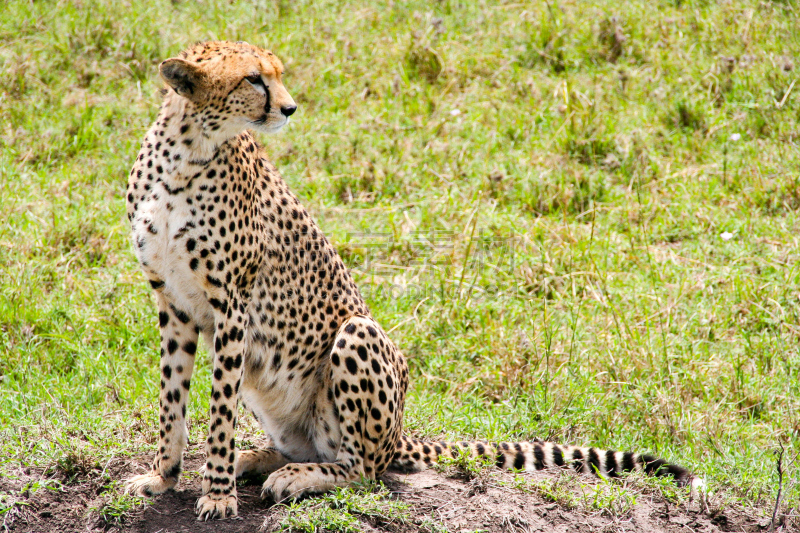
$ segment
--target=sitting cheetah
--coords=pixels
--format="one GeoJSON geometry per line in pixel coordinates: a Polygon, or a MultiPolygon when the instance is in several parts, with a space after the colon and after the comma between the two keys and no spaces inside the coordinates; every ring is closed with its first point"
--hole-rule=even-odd
{"type": "Polygon", "coordinates": [[[390,467],[407,471],[423,469],[442,456],[453,457],[461,453],[492,458],[498,467],[531,470],[564,465],[580,472],[613,477],[624,471],[641,470],[695,485],[697,479],[686,470],[650,456],[560,445],[539,441],[516,443],[467,443],[425,442],[402,435],[402,417],[409,374],[404,357],[371,315],[342,260],[281,177],[249,130],[276,133],[298,108],[282,83],[283,64],[272,53],[242,42],[206,42],[161,63],[159,72],[166,83],[163,103],[131,171],[127,191],[127,209],[136,256],[155,293],[161,334],[160,440],[151,472],[128,479],[128,490],[138,495],[156,495],[176,486],[187,441],[185,413],[199,333],[213,350],[213,383],[202,493],[196,508],[199,520],[237,515],[236,478],[246,474],[267,474],[262,494],[280,499],[324,491],[365,478],[373,479],[390,467]],[[272,444],[264,450],[236,451],[235,436],[238,400],[253,412],[272,444]]]}

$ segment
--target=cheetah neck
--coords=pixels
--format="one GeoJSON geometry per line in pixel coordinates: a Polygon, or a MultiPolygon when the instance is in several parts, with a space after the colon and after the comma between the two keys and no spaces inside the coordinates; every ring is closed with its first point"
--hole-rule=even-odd
{"type": "Polygon", "coordinates": [[[151,143],[160,147],[156,149],[156,156],[163,161],[165,173],[170,181],[176,182],[187,181],[204,167],[210,163],[218,153],[220,146],[230,139],[231,135],[209,126],[209,113],[205,110],[199,109],[188,100],[170,91],[165,98],[155,123],[150,131],[151,143]]]}

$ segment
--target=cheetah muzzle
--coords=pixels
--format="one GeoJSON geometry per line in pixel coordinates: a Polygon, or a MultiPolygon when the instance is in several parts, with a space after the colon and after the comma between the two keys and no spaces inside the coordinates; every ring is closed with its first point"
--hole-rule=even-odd
{"type": "Polygon", "coordinates": [[[145,137],[127,184],[127,212],[136,256],[155,293],[161,334],[159,442],[151,472],[128,479],[128,490],[139,495],[157,495],[177,485],[187,438],[185,413],[199,334],[214,353],[210,419],[201,497],[196,505],[199,520],[237,515],[236,477],[255,474],[268,476],[262,490],[276,500],[329,490],[365,478],[373,479],[390,467],[407,471],[422,470],[442,456],[454,457],[462,453],[492,458],[498,467],[530,470],[558,466],[612,478],[624,471],[640,470],[675,477],[678,482],[700,484],[687,470],[649,456],[546,443],[426,442],[402,436],[402,417],[409,373],[403,355],[374,319],[338,254],[291,191],[249,130],[272,132],[281,128],[298,107],[282,84],[283,65],[272,53],[242,42],[207,42],[193,47],[159,65],[166,87],[159,115],[145,137]],[[254,414],[271,443],[266,449],[237,451],[235,440],[239,401],[254,414]]]}

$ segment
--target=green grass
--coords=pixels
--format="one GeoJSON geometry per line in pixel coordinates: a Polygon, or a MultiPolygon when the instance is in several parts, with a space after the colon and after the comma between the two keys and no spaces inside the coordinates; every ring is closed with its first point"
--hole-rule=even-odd
{"type": "MultiPolygon", "coordinates": [[[[53,479],[44,479],[31,481],[27,483],[18,491],[12,490],[4,490],[0,491],[0,517],[3,521],[0,525],[4,531],[8,531],[8,526],[13,523],[22,510],[31,504],[26,500],[32,494],[42,490],[58,491],[61,487],[61,483],[53,479]]],[[[4,476],[4,477],[15,480],[19,478],[13,474],[4,476]]]]}
{"type": "Polygon", "coordinates": [[[282,514],[278,524],[278,531],[285,531],[315,533],[321,531],[348,533],[357,533],[363,530],[362,518],[381,525],[393,525],[404,524],[410,521],[409,505],[390,498],[389,491],[381,484],[373,483],[354,488],[337,488],[325,495],[284,506],[284,510],[276,510],[282,514]]]}
{"type": "Polygon", "coordinates": [[[687,504],[686,492],[675,487],[674,483],[662,478],[649,478],[637,473],[623,475],[621,480],[603,479],[586,483],[587,478],[571,472],[565,472],[550,478],[539,479],[517,475],[512,482],[503,484],[519,491],[537,494],[547,501],[553,502],[565,509],[575,509],[585,512],[598,512],[611,517],[627,516],[635,506],[638,495],[644,492],[656,492],[671,504],[687,504]]]}
{"type": "MultiPolygon", "coordinates": [[[[775,497],[774,450],[781,441],[798,454],[800,270],[798,260],[800,181],[798,149],[800,18],[794,1],[684,1],[434,2],[226,2],[9,1],[4,4],[0,25],[0,207],[5,215],[0,230],[0,460],[5,465],[50,465],[75,457],[91,460],[152,451],[157,435],[157,322],[153,301],[130,250],[123,195],[128,171],[159,104],[156,64],[200,39],[241,39],[273,49],[287,66],[286,85],[300,106],[289,129],[264,141],[278,167],[352,268],[373,312],[411,360],[406,429],[417,436],[496,439],[540,438],[657,453],[706,475],[712,491],[759,505],[775,497]]],[[[193,443],[204,438],[210,381],[207,354],[199,358],[188,415],[193,443]]],[[[789,506],[800,503],[796,470],[791,470],[785,495],[789,506]]]]}
{"type": "Polygon", "coordinates": [[[100,522],[102,522],[105,528],[117,527],[120,528],[130,521],[131,517],[141,510],[143,503],[143,499],[125,493],[122,481],[107,479],[108,475],[104,473],[104,480],[109,482],[101,489],[106,496],[102,502],[94,507],[90,508],[89,512],[95,514],[100,522]]]}

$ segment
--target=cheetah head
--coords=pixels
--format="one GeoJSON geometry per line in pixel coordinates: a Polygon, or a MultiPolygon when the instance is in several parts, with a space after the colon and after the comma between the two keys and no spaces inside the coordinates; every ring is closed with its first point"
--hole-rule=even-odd
{"type": "Polygon", "coordinates": [[[283,64],[273,53],[243,42],[208,42],[199,44],[160,64],[159,73],[167,85],[168,94],[172,91],[189,102],[195,109],[207,136],[222,141],[234,136],[246,129],[252,129],[266,133],[276,132],[288,123],[297,106],[282,83],[283,64]]]}

